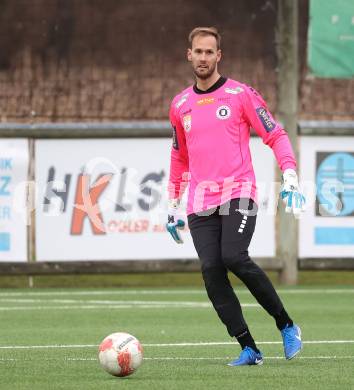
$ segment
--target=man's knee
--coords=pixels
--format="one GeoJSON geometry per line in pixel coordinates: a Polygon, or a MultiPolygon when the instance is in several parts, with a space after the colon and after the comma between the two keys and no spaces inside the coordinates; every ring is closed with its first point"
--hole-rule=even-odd
{"type": "Polygon", "coordinates": [[[226,280],[227,276],[227,271],[224,266],[210,265],[212,266],[202,266],[202,273],[203,279],[206,285],[218,285],[219,283],[223,283],[226,280]]]}
{"type": "Polygon", "coordinates": [[[223,266],[215,266],[211,267],[202,268],[202,273],[205,285],[206,290],[209,298],[217,310],[222,306],[228,305],[231,301],[232,305],[235,298],[234,297],[234,293],[227,275],[227,269],[223,266]]]}
{"type": "Polygon", "coordinates": [[[247,264],[248,264],[250,260],[249,255],[247,250],[245,251],[236,251],[224,250],[222,253],[222,260],[225,267],[235,273],[240,273],[245,269],[247,268],[247,264]]]}
{"type": "Polygon", "coordinates": [[[206,266],[202,268],[202,274],[204,282],[208,295],[218,295],[228,281],[227,276],[227,270],[222,266],[206,266]]]}

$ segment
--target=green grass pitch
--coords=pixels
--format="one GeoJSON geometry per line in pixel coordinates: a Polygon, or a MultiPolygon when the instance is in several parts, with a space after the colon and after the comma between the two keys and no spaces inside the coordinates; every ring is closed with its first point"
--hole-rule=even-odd
{"type": "Polygon", "coordinates": [[[210,305],[204,290],[195,288],[101,289],[0,289],[0,390],[105,389],[163,390],[216,389],[354,389],[354,287],[312,287],[280,288],[279,292],[289,313],[302,328],[304,349],[298,357],[290,361],[284,359],[280,335],[272,319],[256,303],[253,297],[244,289],[236,289],[244,309],[246,320],[265,357],[264,365],[252,367],[228,367],[226,363],[239,354],[240,348],[228,335],[210,305]],[[132,376],[125,378],[112,377],[101,369],[97,360],[97,346],[105,336],[116,331],[124,331],[135,335],[144,346],[144,360],[142,366],[132,376]]]}

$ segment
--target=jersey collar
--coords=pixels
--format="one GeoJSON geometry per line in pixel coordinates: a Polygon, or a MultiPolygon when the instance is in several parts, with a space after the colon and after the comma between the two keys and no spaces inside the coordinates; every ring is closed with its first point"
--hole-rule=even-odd
{"type": "Polygon", "coordinates": [[[223,77],[222,75],[213,85],[206,90],[204,91],[199,89],[195,83],[193,86],[193,91],[197,94],[205,94],[210,93],[215,91],[227,82],[227,78],[223,77]]]}

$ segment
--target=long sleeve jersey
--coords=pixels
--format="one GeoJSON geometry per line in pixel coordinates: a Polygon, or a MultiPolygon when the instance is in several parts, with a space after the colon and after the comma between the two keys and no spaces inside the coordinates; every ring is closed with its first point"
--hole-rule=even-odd
{"type": "Polygon", "coordinates": [[[170,173],[168,190],[170,199],[180,198],[189,184],[189,189],[187,207],[187,215],[210,209],[227,202],[231,199],[245,197],[257,201],[255,176],[249,147],[250,131],[252,127],[262,139],[265,144],[272,148],[278,164],[282,171],[288,168],[295,169],[296,163],[293,151],[287,134],[279,123],[275,121],[262,97],[253,88],[231,79],[220,77],[218,81],[206,91],[199,90],[195,85],[189,87],[173,99],[170,109],[170,119],[173,129],[173,141],[171,151],[170,173]]]}

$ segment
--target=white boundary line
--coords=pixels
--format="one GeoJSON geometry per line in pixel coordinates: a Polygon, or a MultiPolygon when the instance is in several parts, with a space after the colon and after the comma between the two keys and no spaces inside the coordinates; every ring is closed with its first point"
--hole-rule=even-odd
{"type": "MultiPolygon", "coordinates": [[[[62,291],[24,291],[18,292],[0,291],[0,296],[15,296],[63,296],[67,295],[71,296],[84,295],[88,296],[107,295],[170,295],[179,294],[183,295],[200,294],[206,295],[205,290],[201,289],[184,290],[182,289],[178,290],[174,289],[164,290],[155,289],[147,290],[126,290],[128,289],[121,290],[118,288],[114,290],[102,290],[62,291]]],[[[322,289],[284,289],[280,288],[276,290],[281,294],[354,294],[354,288],[332,289],[334,288],[322,289]]],[[[244,289],[236,290],[234,291],[238,294],[250,294],[248,290],[244,289]]]]}
{"type": "MultiPolygon", "coordinates": [[[[196,357],[198,358],[188,357],[147,357],[143,359],[145,360],[226,360],[235,359],[235,356],[231,357],[196,357]]],[[[354,356],[339,356],[333,355],[335,356],[297,356],[296,359],[350,359],[354,359],[354,356]]],[[[266,356],[265,355],[264,360],[272,359],[276,359],[285,360],[284,356],[266,356]]],[[[96,359],[91,359],[94,360],[98,360],[96,359]]]]}
{"type": "MultiPolygon", "coordinates": [[[[181,305],[188,306],[201,305],[211,307],[211,303],[206,301],[172,301],[166,300],[162,301],[152,300],[92,300],[61,299],[22,299],[4,298],[0,298],[0,302],[9,303],[62,303],[66,304],[70,303],[81,304],[91,304],[104,305],[108,304],[119,305],[121,304],[126,305],[170,305],[176,306],[181,305]]],[[[258,304],[248,304],[246,305],[259,306],[258,304]]]]}
{"type": "MultiPolygon", "coordinates": [[[[158,343],[152,344],[143,344],[143,346],[153,347],[157,347],[188,346],[197,346],[230,345],[235,345],[234,340],[229,342],[211,342],[189,343],[182,343],[156,344],[158,343]]],[[[347,343],[350,344],[354,343],[354,340],[316,340],[312,341],[303,341],[304,344],[343,344],[347,343]]],[[[270,345],[283,344],[283,341],[256,341],[256,344],[270,345]]]]}
{"type": "MultiPolygon", "coordinates": [[[[77,344],[67,345],[56,344],[52,345],[20,345],[0,346],[0,350],[11,349],[62,349],[66,348],[70,349],[83,348],[96,348],[99,346],[95,344],[77,344]]],[[[171,343],[147,343],[143,344],[143,347],[173,347],[196,346],[213,346],[232,345],[236,345],[235,342],[230,341],[226,342],[193,342],[171,343]]],[[[354,344],[354,340],[312,340],[310,341],[303,341],[304,344],[354,344]]],[[[282,341],[256,341],[257,344],[270,345],[282,344],[282,341]]]]}
{"type": "MultiPolygon", "coordinates": [[[[97,305],[75,305],[35,306],[6,306],[0,307],[0,311],[20,311],[43,310],[68,310],[72,309],[79,310],[83,310],[116,309],[178,309],[182,308],[187,309],[206,308],[208,309],[212,307],[211,304],[202,302],[198,303],[198,302],[193,303],[189,302],[177,304],[171,304],[169,301],[165,304],[123,304],[109,305],[105,304],[97,305]]],[[[240,304],[244,308],[260,308],[259,304],[240,304]]]]}
{"type": "MultiPolygon", "coordinates": [[[[188,360],[186,361],[193,360],[197,360],[201,361],[206,360],[230,360],[235,358],[235,356],[231,357],[225,356],[223,357],[144,357],[144,360],[151,361],[172,361],[181,360],[179,361],[188,360]]],[[[340,356],[334,355],[332,356],[297,356],[296,360],[300,359],[302,360],[319,359],[323,360],[342,359],[354,359],[354,356],[340,356]]],[[[99,358],[74,358],[54,359],[46,358],[46,360],[53,360],[76,361],[93,361],[97,362],[99,358]]],[[[36,359],[32,359],[20,358],[22,359],[14,358],[0,358],[0,362],[15,361],[33,361],[36,359]]],[[[285,360],[283,356],[265,356],[263,360],[285,360]]]]}
{"type": "Polygon", "coordinates": [[[84,304],[88,303],[93,304],[133,304],[131,305],[138,304],[152,304],[150,305],[159,304],[164,304],[179,305],[177,304],[190,305],[204,303],[210,303],[203,301],[178,301],[172,300],[174,301],[164,300],[92,300],[70,299],[29,299],[23,298],[25,299],[9,298],[0,298],[0,302],[13,303],[71,303],[84,304]]]}

